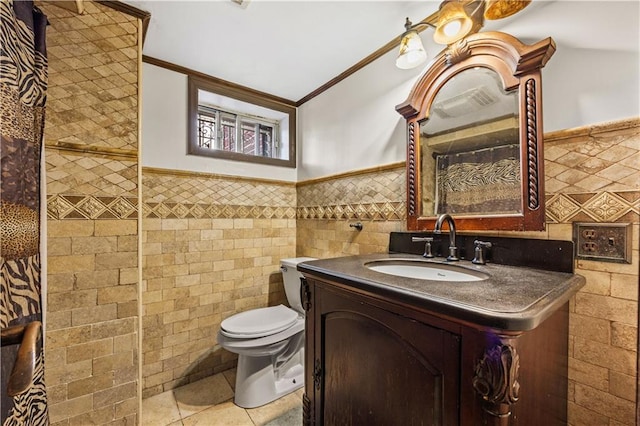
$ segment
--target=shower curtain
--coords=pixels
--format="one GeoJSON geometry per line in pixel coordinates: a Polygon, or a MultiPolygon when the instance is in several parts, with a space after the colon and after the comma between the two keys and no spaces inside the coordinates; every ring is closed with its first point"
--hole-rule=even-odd
{"type": "Polygon", "coordinates": [[[45,42],[46,16],[30,1],[0,0],[0,158],[1,164],[0,199],[0,328],[2,332],[0,384],[1,388],[0,417],[2,425],[48,425],[47,403],[44,382],[44,363],[39,324],[42,319],[40,261],[39,245],[40,241],[40,162],[47,83],[47,63],[45,42]],[[10,379],[15,365],[24,366],[24,362],[15,364],[19,352],[21,358],[34,359],[26,370],[19,369],[16,377],[26,376],[33,379],[23,386],[10,379]],[[29,354],[19,350],[25,338],[37,336],[35,350],[29,354]],[[23,327],[30,324],[38,327],[23,327]]]}
{"type": "Polygon", "coordinates": [[[436,161],[437,213],[464,214],[478,214],[489,212],[508,214],[521,213],[521,194],[519,145],[505,145],[488,148],[451,154],[436,155],[436,161]]]}

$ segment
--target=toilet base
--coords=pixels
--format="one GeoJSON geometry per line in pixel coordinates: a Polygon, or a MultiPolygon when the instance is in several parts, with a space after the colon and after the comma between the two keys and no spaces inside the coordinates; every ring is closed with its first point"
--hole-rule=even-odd
{"type": "Polygon", "coordinates": [[[243,408],[255,408],[271,402],[300,388],[304,385],[304,351],[301,349],[283,365],[275,369],[271,356],[253,357],[239,354],[237,370],[234,403],[243,408]]]}

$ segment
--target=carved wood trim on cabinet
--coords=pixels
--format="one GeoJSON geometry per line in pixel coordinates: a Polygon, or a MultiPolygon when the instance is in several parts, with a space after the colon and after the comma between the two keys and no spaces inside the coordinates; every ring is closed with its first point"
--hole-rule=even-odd
{"type": "Polygon", "coordinates": [[[416,165],[415,144],[415,122],[410,122],[408,125],[408,143],[407,166],[407,176],[408,204],[407,208],[410,215],[416,215],[416,184],[419,180],[419,177],[416,177],[417,169],[416,165]]]}
{"type": "Polygon", "coordinates": [[[540,184],[538,172],[538,144],[537,131],[536,108],[535,83],[535,79],[528,79],[525,85],[526,93],[527,153],[528,189],[528,201],[530,210],[535,210],[540,207],[539,192],[539,186],[540,184]]]}
{"type": "Polygon", "coordinates": [[[483,411],[489,415],[489,419],[501,424],[507,421],[511,414],[511,405],[516,403],[519,398],[519,356],[514,345],[509,343],[500,343],[486,349],[483,357],[476,366],[472,385],[474,389],[483,400],[483,411]]]}

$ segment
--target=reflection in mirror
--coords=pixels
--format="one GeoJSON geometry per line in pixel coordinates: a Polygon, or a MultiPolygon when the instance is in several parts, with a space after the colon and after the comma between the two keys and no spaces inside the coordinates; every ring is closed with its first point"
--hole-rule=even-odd
{"type": "Polygon", "coordinates": [[[422,215],[429,216],[447,213],[459,216],[490,214],[494,215],[522,213],[522,202],[519,133],[519,104],[518,89],[505,91],[500,76],[490,68],[474,67],[465,70],[450,78],[436,94],[427,118],[420,122],[422,194],[422,215]]]}

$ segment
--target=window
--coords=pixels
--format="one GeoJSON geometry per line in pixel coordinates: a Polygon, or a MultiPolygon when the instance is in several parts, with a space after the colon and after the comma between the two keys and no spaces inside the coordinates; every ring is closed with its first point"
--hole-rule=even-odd
{"type": "Polygon", "coordinates": [[[225,84],[189,76],[189,154],[289,167],[295,167],[295,129],[296,111],[293,105],[280,102],[269,96],[243,88],[239,89],[230,83],[225,84]]]}
{"type": "Polygon", "coordinates": [[[256,117],[245,114],[226,111],[221,108],[200,105],[198,109],[198,146],[201,148],[216,149],[231,152],[237,152],[245,154],[270,158],[280,158],[280,142],[279,121],[267,119],[263,117],[256,117]]]}

